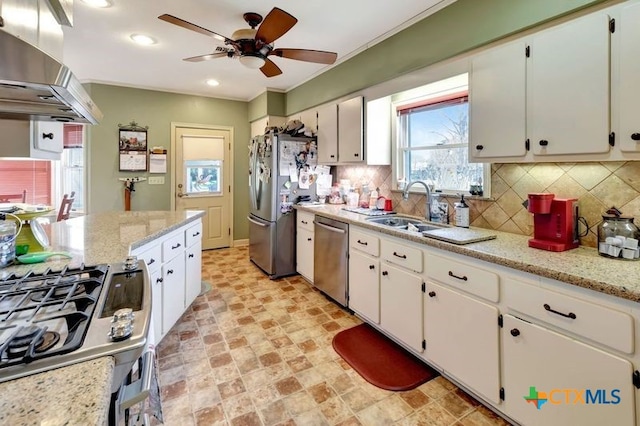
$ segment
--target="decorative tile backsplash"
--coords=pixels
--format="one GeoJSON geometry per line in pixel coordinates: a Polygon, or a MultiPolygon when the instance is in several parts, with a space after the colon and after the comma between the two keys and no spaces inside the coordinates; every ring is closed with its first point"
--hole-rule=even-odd
{"type": "MultiPolygon", "coordinates": [[[[640,223],[640,162],[591,162],[587,163],[560,163],[492,164],[491,199],[481,199],[472,197],[468,201],[470,208],[470,221],[473,226],[532,236],[533,230],[533,216],[522,205],[528,193],[543,192],[554,193],[557,198],[578,198],[579,215],[585,218],[590,228],[588,234],[581,238],[581,244],[592,247],[597,245],[597,226],[602,219],[602,213],[611,206],[619,208],[625,216],[634,216],[636,225],[640,223]]],[[[393,199],[394,210],[400,213],[424,216],[425,204],[425,195],[412,194],[406,202],[399,191],[392,191],[392,166],[370,166],[366,167],[340,166],[336,168],[336,179],[350,179],[353,184],[367,185],[380,188],[380,195],[393,199]]],[[[453,212],[453,203],[457,201],[458,197],[446,197],[449,204],[449,213],[453,212]]],[[[585,230],[581,224],[580,232],[585,230]]]]}

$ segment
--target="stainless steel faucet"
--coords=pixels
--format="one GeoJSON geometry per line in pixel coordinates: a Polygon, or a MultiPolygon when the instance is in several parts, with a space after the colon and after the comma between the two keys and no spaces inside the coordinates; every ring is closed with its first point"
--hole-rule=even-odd
{"type": "Polygon", "coordinates": [[[405,188],[403,192],[403,199],[408,201],[409,195],[409,188],[415,184],[422,184],[425,188],[426,194],[425,215],[425,219],[429,221],[431,220],[430,207],[430,190],[428,186],[425,182],[416,180],[409,183],[405,188]]]}

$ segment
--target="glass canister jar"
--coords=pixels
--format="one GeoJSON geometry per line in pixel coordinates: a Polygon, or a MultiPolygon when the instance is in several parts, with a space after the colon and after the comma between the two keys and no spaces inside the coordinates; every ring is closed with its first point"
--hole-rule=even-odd
{"type": "Polygon", "coordinates": [[[637,226],[633,223],[634,217],[624,217],[618,208],[612,207],[605,212],[602,216],[603,220],[598,227],[598,251],[600,255],[607,257],[628,260],[638,260],[640,256],[639,239],[640,241],[640,231],[637,226]]]}

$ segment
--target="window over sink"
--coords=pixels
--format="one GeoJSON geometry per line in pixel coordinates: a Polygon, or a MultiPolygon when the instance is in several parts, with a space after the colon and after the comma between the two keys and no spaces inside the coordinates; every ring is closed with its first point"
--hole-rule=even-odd
{"type": "Polygon", "coordinates": [[[0,193],[12,193],[19,194],[26,190],[26,203],[49,205],[57,209],[65,193],[75,192],[75,199],[72,210],[76,212],[85,210],[84,193],[85,170],[84,165],[84,126],[80,124],[64,124],[63,142],[64,146],[60,161],[21,159],[0,159],[0,193]]]}
{"type": "Polygon", "coordinates": [[[490,180],[490,166],[480,163],[468,163],[468,129],[469,117],[468,76],[466,73],[429,84],[412,90],[394,95],[393,102],[396,113],[396,152],[395,173],[401,188],[401,182],[408,183],[416,180],[423,181],[440,192],[455,194],[459,193],[488,196],[487,184],[490,180]]]}

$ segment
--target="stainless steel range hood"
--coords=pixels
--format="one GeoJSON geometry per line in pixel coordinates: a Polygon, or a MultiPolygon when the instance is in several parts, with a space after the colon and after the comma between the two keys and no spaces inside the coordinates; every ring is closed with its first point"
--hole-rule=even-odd
{"type": "Polygon", "coordinates": [[[104,116],[91,99],[78,80],[67,67],[34,46],[0,29],[0,118],[84,123],[97,124],[104,116]]]}

